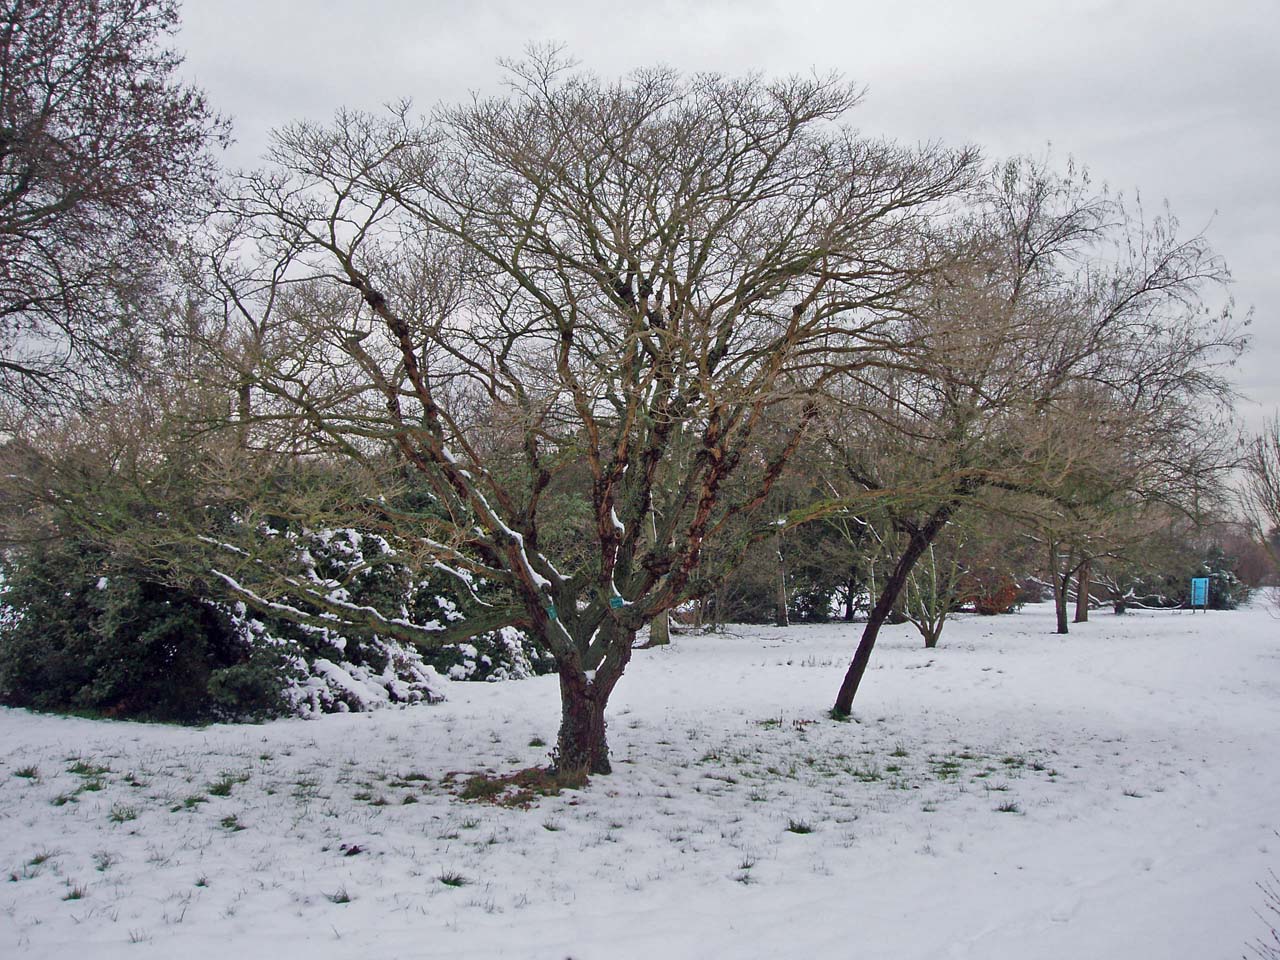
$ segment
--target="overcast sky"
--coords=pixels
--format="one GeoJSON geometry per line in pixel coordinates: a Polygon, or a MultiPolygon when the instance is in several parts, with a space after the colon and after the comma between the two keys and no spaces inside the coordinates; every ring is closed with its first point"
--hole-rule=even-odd
{"type": "Polygon", "coordinates": [[[187,73],[233,121],[237,140],[228,157],[230,165],[254,165],[271,129],[296,118],[327,120],[338,106],[374,109],[408,96],[422,107],[496,90],[501,74],[496,59],[518,56],[529,42],[559,42],[584,66],[608,77],[658,62],[687,71],[788,73],[837,70],[868,89],[868,95],[849,120],[869,134],[979,146],[991,157],[1030,153],[1083,162],[1097,180],[1130,194],[1137,188],[1149,207],[1167,199],[1187,231],[1204,230],[1233,271],[1239,313],[1253,307],[1252,349],[1236,370],[1241,412],[1252,427],[1280,406],[1280,4],[1273,0],[966,0],[731,1],[701,0],[618,5],[559,0],[185,0],[180,46],[187,54],[187,73]]]}

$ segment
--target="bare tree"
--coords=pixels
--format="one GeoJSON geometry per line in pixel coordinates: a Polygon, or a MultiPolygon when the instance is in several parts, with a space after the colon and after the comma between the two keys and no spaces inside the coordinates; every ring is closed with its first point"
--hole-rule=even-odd
{"type": "Polygon", "coordinates": [[[333,127],[293,126],[278,134],[274,167],[240,184],[238,244],[269,266],[241,277],[221,258],[222,302],[254,330],[276,329],[292,349],[242,354],[253,377],[255,424],[287,416],[320,448],[362,457],[371,445],[390,445],[426,479],[448,521],[412,531],[436,546],[444,564],[508,589],[511,620],[530,630],[557,660],[563,708],[556,763],[560,769],[609,772],[604,709],[631,656],[636,631],[702,587],[692,579],[705,545],[762,504],[818,411],[814,399],[836,371],[885,361],[897,342],[893,308],[930,264],[926,220],[967,181],[971,155],[867,141],[835,123],[858,98],[844,83],[831,79],[735,80],[651,70],[611,84],[566,70],[552,54],[511,65],[509,95],[447,110],[420,125],[403,108],[384,119],[341,113],[333,127]],[[549,553],[545,525],[566,503],[585,504],[589,525],[574,553],[549,553]],[[787,429],[763,431],[781,410],[787,429]]]}
{"type": "Polygon", "coordinates": [[[177,0],[3,0],[0,4],[0,387],[9,398],[40,405],[63,400],[89,378],[130,357],[139,310],[155,295],[159,260],[174,227],[211,183],[214,166],[208,149],[223,137],[223,128],[198,90],[180,83],[175,75],[182,58],[162,44],[178,28],[177,0]]]}
{"type": "Polygon", "coordinates": [[[922,349],[893,376],[860,374],[842,399],[881,425],[879,444],[862,437],[849,444],[846,473],[856,493],[875,492],[889,501],[903,548],[881,589],[836,700],[833,713],[847,716],[879,633],[917,562],[963,504],[991,489],[1041,497],[1077,514],[1110,498],[1159,496],[1192,504],[1229,463],[1187,410],[1201,403],[1218,404],[1230,395],[1219,369],[1244,347],[1228,316],[1205,318],[1200,293],[1229,279],[1225,268],[1201,236],[1182,240],[1171,216],[1148,223],[1089,187],[1086,177],[1052,175],[1042,164],[1021,160],[998,167],[973,216],[954,225],[957,258],[925,288],[911,310],[922,349]],[[895,455],[880,455],[888,441],[895,455]]]}

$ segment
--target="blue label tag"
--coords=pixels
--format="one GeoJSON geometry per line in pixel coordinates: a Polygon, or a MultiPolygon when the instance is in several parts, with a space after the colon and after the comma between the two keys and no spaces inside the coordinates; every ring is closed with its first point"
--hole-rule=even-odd
{"type": "Polygon", "coordinates": [[[621,609],[624,605],[624,599],[620,596],[611,596],[609,599],[609,606],[614,609],[621,609]]]}
{"type": "Polygon", "coordinates": [[[552,604],[547,606],[547,613],[550,620],[554,621],[558,619],[558,613],[554,604],[552,604]]]}

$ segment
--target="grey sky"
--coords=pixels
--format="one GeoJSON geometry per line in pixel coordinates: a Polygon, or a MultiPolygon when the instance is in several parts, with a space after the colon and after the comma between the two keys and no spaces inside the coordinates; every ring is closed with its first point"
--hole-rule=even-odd
{"type": "Polygon", "coordinates": [[[264,147],[269,129],[296,118],[327,119],[338,106],[370,108],[408,96],[424,107],[497,89],[497,58],[518,56],[528,42],[558,42],[586,67],[608,76],[660,62],[688,71],[788,73],[837,70],[868,88],[868,97],[849,119],[868,133],[906,139],[978,144],[991,157],[1027,152],[1082,161],[1097,179],[1129,194],[1139,188],[1149,208],[1167,199],[1187,230],[1204,229],[1233,269],[1239,312],[1254,306],[1253,349],[1239,365],[1235,381],[1247,398],[1239,407],[1251,427],[1280,406],[1280,266],[1280,5],[1273,0],[1073,0],[902,0],[887,2],[664,0],[616,6],[601,2],[517,0],[186,0],[182,36],[189,74],[234,121],[237,141],[228,162],[250,166],[264,147]]]}

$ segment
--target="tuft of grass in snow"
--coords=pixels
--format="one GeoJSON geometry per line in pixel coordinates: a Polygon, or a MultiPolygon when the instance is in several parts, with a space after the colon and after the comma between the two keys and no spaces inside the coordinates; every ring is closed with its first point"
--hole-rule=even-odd
{"type": "Polygon", "coordinates": [[[559,795],[565,789],[580,789],[588,783],[588,777],[585,771],[553,771],[539,767],[531,767],[505,775],[477,774],[470,777],[465,781],[458,795],[462,800],[489,803],[509,808],[530,806],[540,797],[559,795]]]}
{"type": "Polygon", "coordinates": [[[996,812],[1009,813],[1020,813],[1021,811],[1019,805],[1014,801],[1011,800],[1000,803],[995,809],[996,812]]]}
{"type": "Polygon", "coordinates": [[[850,773],[855,779],[861,782],[876,782],[883,779],[883,775],[877,764],[869,763],[863,766],[853,768],[850,773]]]}
{"type": "Polygon", "coordinates": [[[72,883],[61,899],[65,901],[71,901],[83,899],[87,892],[87,888],[82,885],[72,883]]]}
{"type": "Polygon", "coordinates": [[[221,827],[231,832],[238,832],[246,829],[244,825],[239,822],[236,815],[232,814],[223,817],[218,823],[221,827]]]}
{"type": "Polygon", "coordinates": [[[14,770],[14,776],[32,781],[38,781],[40,778],[39,768],[33,765],[29,765],[14,770]]]}
{"type": "Polygon", "coordinates": [[[344,886],[342,886],[332,893],[325,893],[324,896],[331,902],[335,904],[344,904],[349,903],[353,899],[344,886]]]}
{"type": "Polygon", "coordinates": [[[804,835],[813,833],[817,830],[810,822],[803,820],[790,819],[786,828],[787,832],[804,835]]]}
{"type": "Polygon", "coordinates": [[[121,824],[137,819],[139,812],[137,807],[121,804],[113,804],[108,814],[108,818],[112,823],[121,824]]]}
{"type": "Polygon", "coordinates": [[[66,772],[87,778],[98,779],[104,775],[111,772],[108,766],[95,764],[91,760],[83,758],[73,758],[66,772]]]}
{"type": "Polygon", "coordinates": [[[250,774],[246,772],[242,773],[223,771],[215,782],[208,787],[208,795],[222,797],[230,796],[233,787],[237,784],[247,782],[250,778],[250,774]]]}
{"type": "Polygon", "coordinates": [[[447,886],[456,888],[468,885],[471,881],[463,875],[454,871],[445,871],[440,874],[438,878],[439,882],[447,886]]]}

